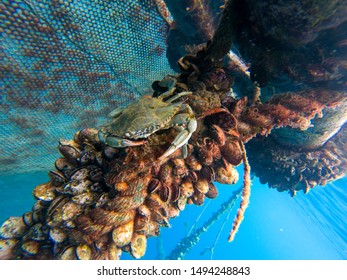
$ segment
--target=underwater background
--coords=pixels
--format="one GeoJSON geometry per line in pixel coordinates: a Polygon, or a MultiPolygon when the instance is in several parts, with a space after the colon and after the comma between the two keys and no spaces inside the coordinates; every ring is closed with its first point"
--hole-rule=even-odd
{"type": "MultiPolygon", "coordinates": [[[[4,1],[0,2],[0,88],[1,92],[0,101],[0,225],[10,216],[19,216],[30,210],[35,201],[31,193],[37,185],[48,181],[47,171],[54,169],[54,161],[60,156],[57,148],[59,139],[71,139],[76,132],[86,127],[97,127],[104,123],[108,113],[118,106],[125,106],[139,99],[142,95],[152,93],[151,83],[177,71],[177,60],[188,51],[182,45],[198,46],[210,40],[221,13],[219,8],[225,1],[187,1],[187,7],[179,7],[185,1],[164,1],[170,8],[176,20],[187,23],[184,34],[169,33],[173,19],[162,10],[163,1],[146,0],[118,1],[49,1],[4,1]],[[197,8],[197,2],[207,6],[205,22],[198,24],[201,19],[189,18],[189,7],[197,8]],[[210,30],[199,33],[205,27],[210,30]]],[[[205,231],[199,236],[199,240],[183,258],[194,259],[347,259],[347,178],[342,178],[323,187],[317,186],[306,194],[299,190],[293,198],[286,192],[279,192],[262,183],[255,176],[252,180],[251,201],[240,229],[232,243],[226,241],[240,202],[240,195],[230,212],[226,211],[205,231]]],[[[216,199],[206,199],[202,206],[190,205],[176,218],[171,220],[171,228],[162,228],[160,236],[148,239],[147,251],[143,259],[165,259],[185,237],[204,226],[211,216],[221,210],[221,205],[242,187],[242,179],[233,185],[216,184],[219,193],[216,199]]],[[[278,92],[304,89],[306,80],[301,76],[300,68],[306,61],[294,61],[288,53],[290,65],[287,76],[283,75],[279,66],[265,63],[263,68],[275,76],[275,81],[263,91],[265,98],[269,97],[275,87],[278,92]],[[291,78],[298,76],[298,81],[293,84],[291,78]]],[[[312,64],[313,82],[322,83],[331,78],[333,82],[343,80],[346,68],[336,66],[329,77],[326,72],[312,64]]],[[[347,40],[339,40],[346,37],[346,23],[342,24],[341,15],[337,15],[335,24],[340,27],[332,39],[341,45],[334,54],[343,58],[347,40]]],[[[280,37],[289,44],[297,34],[269,27],[269,33],[283,32],[280,37]]],[[[243,90],[250,86],[239,77],[235,77],[234,92],[247,95],[243,90]]],[[[262,63],[262,43],[251,51],[256,63],[262,63]]],[[[345,1],[331,1],[331,10],[343,14],[345,1]],[[334,5],[338,2],[342,3],[337,10],[334,5]]],[[[326,40],[325,28],[333,26],[330,21],[317,26],[317,31],[324,31],[322,37],[326,40]]],[[[133,259],[129,254],[123,254],[121,259],[133,259]]],[[[272,20],[263,21],[265,26],[272,25],[272,20]]],[[[241,177],[243,169],[241,164],[237,169],[241,177]]],[[[256,5],[256,1],[249,0],[249,6],[256,5]]],[[[308,36],[302,39],[304,43],[312,34],[304,34],[308,36]]],[[[265,15],[267,7],[264,3],[263,7],[265,15]]]]}

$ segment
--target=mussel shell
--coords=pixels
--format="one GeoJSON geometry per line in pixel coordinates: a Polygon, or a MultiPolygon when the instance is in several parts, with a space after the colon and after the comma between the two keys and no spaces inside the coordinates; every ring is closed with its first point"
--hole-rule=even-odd
{"type": "Polygon", "coordinates": [[[7,239],[12,238],[18,238],[22,237],[25,232],[27,228],[22,218],[23,217],[10,217],[3,223],[0,229],[0,236],[7,239]]]}
{"type": "Polygon", "coordinates": [[[27,240],[29,241],[25,241],[21,246],[22,251],[27,255],[29,256],[33,256],[37,254],[39,252],[40,244],[39,242],[32,240],[27,240]]]}
{"type": "Polygon", "coordinates": [[[40,247],[38,252],[36,256],[35,255],[35,260],[49,260],[53,258],[53,254],[52,249],[50,245],[51,244],[48,244],[44,245],[40,244],[40,247]]]}
{"type": "Polygon", "coordinates": [[[204,202],[204,194],[198,191],[196,191],[191,198],[192,202],[196,205],[198,205],[198,206],[203,204],[204,202]]]}
{"type": "Polygon", "coordinates": [[[65,140],[61,140],[60,139],[58,148],[61,154],[69,161],[76,164],[79,160],[81,156],[81,151],[78,144],[76,142],[72,141],[65,140]]]}
{"type": "Polygon", "coordinates": [[[69,181],[64,187],[64,192],[68,194],[76,195],[81,194],[87,191],[88,191],[88,186],[89,188],[92,184],[92,182],[90,180],[85,179],[78,181],[77,180],[71,181],[69,181]]]}
{"type": "Polygon", "coordinates": [[[174,166],[172,171],[173,175],[182,176],[186,175],[188,172],[188,168],[186,167],[184,159],[176,158],[172,159],[171,158],[171,163],[172,162],[174,166]]]}
{"type": "Polygon", "coordinates": [[[83,140],[82,142],[80,138],[81,131],[77,131],[74,136],[73,140],[77,143],[79,144],[83,144],[83,140]]]}
{"type": "Polygon", "coordinates": [[[185,162],[191,170],[195,171],[199,171],[202,167],[202,166],[196,158],[195,156],[191,155],[185,160],[185,162]]]}
{"type": "Polygon", "coordinates": [[[137,230],[136,233],[139,234],[143,234],[147,236],[147,237],[154,236],[158,236],[160,232],[159,224],[158,223],[153,221],[150,221],[146,223],[142,228],[137,230]]]}
{"type": "Polygon", "coordinates": [[[46,213],[45,209],[40,210],[32,211],[32,219],[34,224],[38,222],[41,222],[45,220],[45,217],[46,213]]]}
{"type": "Polygon", "coordinates": [[[160,189],[158,191],[160,198],[163,202],[167,202],[169,200],[170,194],[170,188],[162,184],[160,189]]]}
{"type": "Polygon", "coordinates": [[[151,193],[149,194],[153,193],[161,187],[161,183],[158,179],[154,178],[150,181],[150,182],[148,186],[148,190],[147,188],[148,193],[151,193]]]}
{"type": "Polygon", "coordinates": [[[129,222],[134,219],[136,212],[135,210],[115,211],[111,210],[107,210],[100,208],[95,208],[90,211],[90,216],[95,223],[103,225],[112,226],[124,225],[124,224],[129,222]]]}
{"type": "Polygon", "coordinates": [[[205,179],[209,182],[211,182],[215,181],[215,173],[212,167],[208,166],[204,166],[201,170],[199,174],[199,178],[201,178],[205,179]]]}
{"type": "Polygon", "coordinates": [[[193,171],[190,171],[189,173],[189,177],[192,182],[196,182],[197,181],[199,177],[198,178],[197,172],[193,171]]]}
{"type": "Polygon", "coordinates": [[[74,170],[75,166],[75,165],[71,163],[65,158],[58,158],[55,162],[55,166],[57,170],[61,172],[65,177],[69,177],[71,172],[74,170]]]}
{"type": "Polygon", "coordinates": [[[216,176],[215,181],[216,181],[222,184],[230,184],[228,185],[234,184],[238,181],[239,177],[239,175],[236,169],[229,165],[231,164],[227,163],[229,166],[226,168],[222,167],[218,167],[216,171],[216,176]]]}
{"type": "Polygon", "coordinates": [[[180,187],[178,185],[174,184],[172,184],[171,187],[171,193],[170,200],[171,202],[175,202],[179,199],[180,195],[180,187]]]}
{"type": "Polygon", "coordinates": [[[177,208],[173,206],[169,206],[168,213],[168,217],[170,218],[174,218],[178,216],[180,212],[181,211],[177,208]]]}
{"type": "Polygon", "coordinates": [[[104,236],[100,236],[97,240],[94,241],[94,245],[95,249],[99,251],[103,251],[107,250],[109,244],[112,243],[114,243],[110,240],[109,236],[110,237],[109,235],[102,235],[104,236]]]}
{"type": "Polygon", "coordinates": [[[172,162],[174,166],[179,167],[184,167],[186,166],[185,161],[183,158],[172,158],[171,161],[172,162]]]}
{"type": "Polygon", "coordinates": [[[139,215],[137,215],[134,222],[134,232],[141,233],[145,233],[141,231],[146,227],[146,224],[148,224],[149,220],[147,217],[139,215]]]}
{"type": "Polygon", "coordinates": [[[96,164],[100,166],[103,166],[103,159],[104,161],[103,155],[101,151],[97,151],[99,152],[96,152],[95,157],[96,164]]]}
{"type": "Polygon", "coordinates": [[[224,146],[220,147],[220,151],[221,151],[223,157],[231,164],[235,166],[237,166],[242,162],[243,154],[240,145],[238,141],[227,141],[224,146]]]}
{"type": "Polygon", "coordinates": [[[93,204],[97,196],[97,194],[91,192],[87,192],[85,193],[81,193],[83,194],[76,195],[72,197],[72,201],[77,204],[84,205],[89,205],[93,204]]]}
{"type": "Polygon", "coordinates": [[[86,151],[82,151],[81,154],[80,163],[83,167],[83,165],[88,165],[94,163],[96,159],[95,158],[95,152],[90,150],[86,151]]]}
{"type": "Polygon", "coordinates": [[[213,126],[209,127],[209,134],[212,139],[220,146],[222,146],[224,145],[226,141],[226,137],[224,132],[220,127],[216,125],[211,125],[213,126]]]}
{"type": "Polygon", "coordinates": [[[157,223],[161,226],[166,227],[170,227],[170,224],[167,216],[164,216],[161,211],[157,211],[155,208],[151,213],[151,221],[153,221],[157,223]]]}
{"type": "Polygon", "coordinates": [[[185,180],[184,183],[183,181],[180,187],[180,191],[182,196],[189,197],[193,195],[194,191],[193,183],[189,180],[185,180]]]}
{"type": "Polygon", "coordinates": [[[130,248],[130,252],[133,257],[137,259],[141,258],[145,253],[146,250],[147,240],[146,236],[142,234],[134,234],[134,235],[131,241],[130,248]]]}
{"type": "Polygon", "coordinates": [[[94,182],[100,182],[104,180],[104,175],[101,169],[102,168],[93,168],[90,172],[89,176],[90,180],[92,180],[94,182]]]}
{"type": "Polygon", "coordinates": [[[48,235],[48,230],[47,226],[46,226],[41,223],[37,223],[31,227],[26,235],[26,238],[29,238],[36,241],[43,241],[47,239],[48,235]]]}
{"type": "Polygon", "coordinates": [[[25,224],[25,225],[29,227],[33,225],[33,223],[34,223],[32,214],[34,213],[31,212],[27,212],[23,214],[22,217],[23,221],[25,224]]]}
{"type": "Polygon", "coordinates": [[[204,194],[208,192],[209,188],[209,182],[205,179],[199,179],[194,185],[194,186],[200,193],[204,194]]]}
{"type": "Polygon", "coordinates": [[[122,247],[130,243],[133,236],[134,228],[134,220],[131,221],[123,225],[121,225],[115,228],[112,233],[112,238],[115,243],[118,247],[122,247]]]}
{"type": "Polygon", "coordinates": [[[88,168],[84,167],[82,168],[76,169],[71,173],[70,177],[70,181],[80,181],[85,179],[89,176],[90,170],[88,168]]]}
{"type": "Polygon", "coordinates": [[[162,184],[164,184],[169,187],[170,187],[172,180],[172,169],[173,169],[172,165],[168,162],[161,166],[159,173],[159,180],[160,180],[162,184]]]}
{"type": "Polygon", "coordinates": [[[79,244],[81,245],[78,245],[75,252],[76,252],[76,255],[79,260],[90,260],[92,255],[92,251],[90,247],[88,245],[84,244],[79,244]]]}
{"type": "Polygon", "coordinates": [[[212,165],[212,164],[214,160],[214,155],[210,147],[207,147],[207,145],[201,145],[198,149],[199,163],[200,161],[203,165],[208,166],[212,165]]]}
{"type": "Polygon", "coordinates": [[[55,188],[49,183],[45,183],[43,184],[37,185],[33,191],[33,194],[36,199],[48,202],[52,201],[55,197],[55,188]]]}
{"type": "Polygon", "coordinates": [[[120,260],[120,259],[122,253],[122,249],[117,247],[115,243],[116,242],[111,242],[108,247],[108,259],[111,260],[120,260]]]}
{"type": "Polygon", "coordinates": [[[95,146],[99,145],[101,144],[100,140],[98,136],[98,130],[94,128],[85,128],[77,133],[76,133],[74,138],[76,142],[83,143],[89,143],[95,146]]]}
{"type": "Polygon", "coordinates": [[[0,239],[0,260],[6,260],[14,258],[15,255],[14,254],[13,250],[16,246],[18,242],[18,240],[14,239],[0,239]]]}
{"type": "Polygon", "coordinates": [[[71,201],[70,201],[65,204],[64,205],[62,209],[62,219],[65,221],[70,220],[75,218],[82,213],[83,209],[83,207],[82,206],[71,201]]]}
{"type": "Polygon", "coordinates": [[[67,237],[67,235],[64,229],[60,228],[53,228],[49,230],[49,235],[52,240],[57,243],[62,243],[67,237]]]}
{"type": "Polygon", "coordinates": [[[135,193],[134,195],[122,196],[117,196],[114,198],[110,199],[104,204],[104,208],[107,209],[113,209],[116,211],[121,211],[124,209],[135,209],[142,205],[146,197],[146,193],[142,192],[138,192],[140,193],[135,193]]]}
{"type": "Polygon", "coordinates": [[[75,253],[75,248],[74,246],[70,246],[66,248],[65,248],[61,254],[60,257],[61,260],[76,260],[77,258],[76,254],[75,253]]]}
{"type": "Polygon", "coordinates": [[[156,211],[160,211],[164,216],[168,216],[167,211],[168,213],[168,208],[167,204],[160,199],[159,195],[154,193],[155,194],[148,195],[145,202],[146,206],[152,211],[155,209],[156,211]]]}
{"type": "Polygon", "coordinates": [[[154,90],[156,86],[162,87],[160,88],[163,93],[167,91],[169,91],[175,87],[177,83],[177,78],[174,76],[168,75],[163,78],[163,79],[159,81],[155,81],[152,85],[152,87],[154,90]]]}
{"type": "Polygon", "coordinates": [[[34,204],[32,208],[32,211],[35,212],[42,211],[50,205],[52,203],[48,203],[40,200],[37,200],[34,204]]]}
{"type": "Polygon", "coordinates": [[[50,174],[48,174],[51,180],[52,185],[57,186],[59,186],[65,183],[66,181],[66,179],[63,173],[59,171],[58,171],[53,170],[48,173],[50,174]]]}
{"type": "Polygon", "coordinates": [[[173,169],[173,175],[179,176],[182,177],[188,174],[188,168],[186,167],[175,166],[173,169]]]}
{"type": "Polygon", "coordinates": [[[53,215],[54,212],[61,212],[61,210],[63,206],[69,199],[68,197],[61,196],[56,198],[51,202],[51,203],[47,211],[47,215],[48,217],[52,215],[53,215]]]}
{"type": "Polygon", "coordinates": [[[180,186],[183,180],[181,176],[174,175],[176,176],[173,176],[172,184],[170,186],[170,191],[172,186],[173,185],[180,186]]]}
{"type": "Polygon", "coordinates": [[[213,183],[209,183],[209,188],[208,192],[204,195],[207,197],[211,199],[216,198],[218,195],[218,191],[216,187],[213,183]]]}

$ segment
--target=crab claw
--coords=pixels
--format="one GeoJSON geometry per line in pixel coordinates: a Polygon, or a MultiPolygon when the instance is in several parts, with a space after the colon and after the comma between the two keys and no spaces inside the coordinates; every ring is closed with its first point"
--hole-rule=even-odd
{"type": "MultiPolygon", "coordinates": [[[[178,149],[183,146],[187,144],[193,132],[196,130],[197,126],[197,122],[195,118],[193,116],[188,123],[187,128],[182,130],[176,137],[173,141],[169,148],[165,151],[163,155],[161,155],[158,159],[160,162],[173,153],[178,149]]],[[[187,153],[182,153],[185,154],[187,153]]]]}
{"type": "Polygon", "coordinates": [[[127,139],[113,136],[108,136],[101,130],[100,132],[99,130],[98,136],[101,142],[107,145],[112,147],[117,148],[132,146],[137,146],[145,144],[146,142],[145,140],[141,140],[137,141],[127,139]]]}

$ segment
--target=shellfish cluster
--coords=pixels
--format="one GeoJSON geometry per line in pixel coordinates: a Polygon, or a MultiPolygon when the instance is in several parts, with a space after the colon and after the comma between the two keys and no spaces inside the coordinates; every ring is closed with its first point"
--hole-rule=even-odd
{"type": "MultiPolygon", "coordinates": [[[[243,214],[248,204],[250,192],[250,170],[244,148],[244,144],[257,135],[268,135],[273,128],[285,126],[306,129],[310,126],[310,120],[321,113],[325,106],[318,104],[312,112],[310,105],[306,111],[305,102],[298,102],[293,107],[293,100],[303,100],[303,96],[294,93],[279,95],[264,104],[258,103],[248,104],[247,98],[237,98],[231,93],[232,78],[224,68],[213,67],[205,70],[197,65],[206,65],[199,60],[204,57],[203,52],[194,57],[189,55],[179,61],[182,72],[179,76],[170,76],[153,83],[153,99],[168,92],[175,96],[175,101],[190,107],[190,116],[196,120],[196,128],[182,148],[175,149],[167,156],[163,156],[187,123],[183,123],[181,129],[171,126],[152,133],[139,145],[132,146],[111,147],[99,138],[99,129],[87,128],[77,132],[72,140],[60,140],[58,148],[62,156],[55,161],[55,169],[49,172],[50,182],[38,185],[32,192],[37,201],[30,212],[25,213],[22,217],[10,217],[0,228],[0,259],[119,259],[123,252],[128,252],[135,258],[141,258],[146,252],[147,238],[159,235],[161,227],[170,227],[170,219],[177,217],[187,204],[203,205],[205,199],[217,197],[218,193],[214,183],[235,184],[240,176],[234,168],[244,161],[245,171],[242,201],[229,237],[232,241],[243,218],[243,214]],[[193,93],[188,95],[179,93],[188,91],[193,93]]],[[[172,100],[172,96],[164,97],[172,100]]],[[[137,106],[142,106],[140,100],[137,106]]]]}
{"type": "MultiPolygon", "coordinates": [[[[128,252],[135,258],[141,258],[146,252],[147,238],[159,235],[161,227],[170,227],[170,219],[177,217],[187,204],[203,205],[205,199],[217,197],[218,193],[214,183],[233,184],[237,182],[239,177],[235,167],[243,161],[245,165],[244,186],[242,201],[228,240],[232,240],[243,218],[243,214],[248,204],[250,192],[250,170],[247,160],[243,143],[258,135],[268,135],[273,128],[288,125],[304,129],[310,124],[309,120],[323,109],[319,107],[316,112],[304,116],[291,107],[281,111],[283,105],[276,99],[266,104],[253,104],[248,107],[246,98],[239,99],[230,94],[231,80],[222,68],[210,69],[208,83],[203,81],[207,74],[201,75],[191,59],[181,60],[182,74],[176,77],[165,78],[160,82],[154,83],[153,99],[169,89],[175,95],[188,90],[193,93],[179,98],[177,102],[183,102],[190,107],[197,122],[196,129],[189,139],[184,152],[181,147],[166,157],[162,157],[179,133],[176,128],[172,127],[150,134],[142,145],[116,148],[109,146],[99,139],[99,129],[87,128],[77,132],[72,140],[60,140],[58,148],[62,156],[55,161],[55,169],[49,172],[50,182],[38,185],[32,192],[37,201],[30,212],[25,213],[22,217],[11,217],[0,227],[0,259],[119,259],[123,252],[128,252]]],[[[288,99],[288,95],[282,95],[282,103],[288,99]]]]}
{"type": "Polygon", "coordinates": [[[311,151],[300,151],[292,149],[285,150],[277,143],[272,139],[257,139],[251,142],[247,145],[247,149],[253,172],[257,175],[262,183],[266,183],[272,188],[276,188],[279,192],[287,191],[294,197],[298,190],[307,193],[313,188],[318,185],[324,186],[328,183],[338,179],[346,175],[347,165],[347,160],[345,157],[345,152],[347,148],[346,138],[347,128],[345,124],[341,130],[322,147],[311,151]]]}
{"type": "Polygon", "coordinates": [[[37,186],[33,191],[36,202],[31,211],[26,213],[21,217],[11,217],[1,226],[0,259],[119,259],[122,252],[128,252],[135,258],[140,258],[145,254],[147,238],[159,235],[161,227],[170,227],[170,219],[178,216],[187,204],[203,205],[205,198],[214,198],[219,194],[213,182],[232,184],[238,180],[238,173],[233,167],[241,162],[242,155],[230,160],[230,155],[242,153],[239,141],[233,136],[225,133],[227,126],[221,127],[217,124],[230,113],[219,111],[221,102],[219,96],[206,90],[195,92],[187,101],[198,118],[198,127],[188,143],[187,154],[184,159],[180,148],[165,159],[157,160],[170,145],[178,132],[173,128],[150,135],[143,145],[134,147],[114,148],[103,144],[98,137],[98,130],[88,128],[77,132],[72,140],[60,140],[58,148],[62,156],[55,161],[55,169],[49,172],[50,181],[37,186]],[[216,112],[219,117],[210,118],[216,112]]]}

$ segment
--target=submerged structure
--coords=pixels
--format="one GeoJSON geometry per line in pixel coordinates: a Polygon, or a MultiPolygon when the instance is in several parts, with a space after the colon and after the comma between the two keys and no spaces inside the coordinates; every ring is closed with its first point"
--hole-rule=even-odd
{"type": "MultiPolygon", "coordinates": [[[[130,105],[112,112],[108,119],[92,128],[78,129],[72,140],[60,140],[58,149],[62,157],[55,158],[55,169],[49,172],[50,181],[37,186],[33,191],[36,202],[31,211],[20,217],[11,217],[1,226],[0,259],[119,259],[122,252],[129,252],[135,259],[145,255],[147,238],[159,235],[161,227],[169,226],[171,219],[178,216],[187,204],[202,205],[205,199],[217,198],[218,191],[213,182],[233,184],[240,178],[235,167],[244,162],[244,184],[241,204],[228,240],[233,239],[242,220],[250,195],[250,168],[261,181],[281,191],[287,191],[292,195],[301,190],[307,192],[317,185],[323,185],[345,175],[347,170],[346,149],[346,34],[346,1],[331,1],[325,10],[317,9],[321,1],[301,1],[288,6],[282,1],[214,1],[167,1],[134,1],[134,6],[127,9],[140,22],[159,20],[166,28],[168,61],[179,74],[163,74],[152,83],[152,91],[144,97],[130,94],[135,100],[130,105]],[[248,65],[231,50],[234,44],[248,65]],[[295,26],[279,19],[288,16],[295,26]],[[331,44],[324,43],[329,36],[331,44]]],[[[15,103],[17,107],[40,106],[52,113],[56,110],[68,110],[66,102],[61,102],[54,94],[57,89],[65,90],[74,83],[90,92],[83,106],[90,108],[92,117],[112,111],[107,107],[96,109],[90,104],[97,104],[94,93],[101,89],[95,86],[104,85],[101,95],[111,96],[117,94],[114,103],[119,103],[120,94],[128,93],[132,72],[123,73],[118,84],[110,81],[110,70],[114,74],[123,71],[115,60],[105,56],[110,50],[104,45],[86,39],[86,33],[98,34],[78,19],[79,6],[63,1],[54,1],[49,8],[25,1],[8,3],[3,14],[9,20],[4,41],[15,45],[16,32],[12,32],[15,22],[27,20],[33,25],[28,30],[35,30],[35,36],[46,36],[51,39],[57,38],[54,51],[46,46],[45,51],[59,52],[60,37],[73,44],[75,51],[68,56],[48,57],[35,48],[23,55],[37,61],[31,65],[40,76],[49,70],[38,63],[44,58],[60,69],[53,70],[57,88],[52,90],[52,83],[48,80],[25,76],[19,64],[10,65],[9,48],[3,48],[2,54],[6,59],[3,81],[7,92],[3,108],[13,121],[27,130],[33,132],[29,117],[14,118],[9,104],[15,103]],[[76,59],[87,58],[104,67],[94,72],[87,70],[75,71],[76,59]],[[24,95],[11,85],[14,79],[25,88],[24,95]],[[77,73],[76,79],[61,80],[68,72],[77,73]],[[30,102],[37,91],[41,92],[40,101],[30,102]],[[43,96],[44,91],[50,91],[50,95],[43,96]]],[[[105,3],[94,2],[92,18],[100,20],[99,24],[113,19],[111,11],[119,12],[119,7],[114,6],[105,12],[105,3]]],[[[7,169],[21,163],[3,158],[7,169]]],[[[160,56],[165,52],[159,42],[153,50],[160,56]]],[[[28,41],[28,47],[37,44],[36,38],[28,41]]],[[[34,38],[32,31],[28,31],[27,38],[34,38]]],[[[118,48],[126,48],[122,39],[118,48]]]]}

